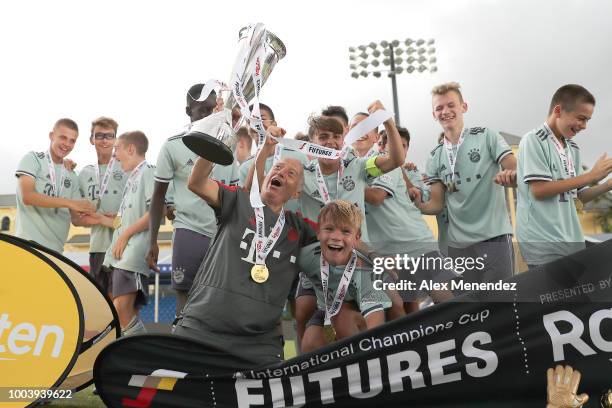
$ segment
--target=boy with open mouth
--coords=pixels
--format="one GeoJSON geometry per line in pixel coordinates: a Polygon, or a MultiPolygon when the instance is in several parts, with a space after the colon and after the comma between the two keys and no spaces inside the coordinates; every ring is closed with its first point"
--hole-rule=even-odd
{"type": "Polygon", "coordinates": [[[324,324],[331,324],[338,340],[385,323],[385,309],[391,308],[391,302],[384,291],[377,291],[373,288],[371,268],[357,256],[357,249],[360,244],[363,215],[357,207],[345,200],[333,200],[326,204],[319,214],[317,228],[318,248],[304,249],[299,258],[301,269],[308,272],[318,268],[320,272],[319,279],[313,278],[314,273],[308,275],[316,291],[318,309],[308,323],[303,342],[303,351],[307,352],[325,345],[324,324]],[[304,256],[304,251],[311,250],[316,254],[320,248],[320,256],[304,256]]]}

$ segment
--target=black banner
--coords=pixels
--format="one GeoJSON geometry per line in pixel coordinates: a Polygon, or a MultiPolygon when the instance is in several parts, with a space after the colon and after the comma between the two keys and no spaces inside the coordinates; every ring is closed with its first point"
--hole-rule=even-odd
{"type": "Polygon", "coordinates": [[[262,370],[229,373],[223,369],[223,354],[195,341],[168,335],[147,335],[121,339],[105,348],[96,361],[94,372],[96,386],[104,402],[111,407],[280,407],[289,406],[382,407],[544,407],[546,403],[546,369],[559,364],[568,364],[583,373],[579,391],[589,393],[591,400],[587,406],[596,407],[601,393],[612,386],[612,240],[541,268],[521,274],[508,281],[516,289],[503,292],[474,292],[467,295],[471,301],[463,299],[434,306],[319,350],[262,370]]]}

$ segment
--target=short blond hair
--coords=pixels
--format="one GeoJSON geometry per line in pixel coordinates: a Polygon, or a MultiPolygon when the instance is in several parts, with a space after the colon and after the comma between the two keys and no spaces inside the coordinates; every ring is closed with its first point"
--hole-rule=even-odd
{"type": "Polygon", "coordinates": [[[148,149],[148,140],[145,134],[141,131],[129,131],[131,132],[126,132],[119,136],[118,140],[123,141],[127,145],[134,145],[136,152],[140,155],[145,155],[148,149]]]}
{"type": "Polygon", "coordinates": [[[318,224],[320,225],[323,220],[330,219],[336,225],[348,225],[353,227],[359,232],[364,218],[364,217],[359,208],[355,205],[347,201],[338,199],[328,202],[321,210],[318,217],[318,224]]]}
{"type": "Polygon", "coordinates": [[[431,92],[432,96],[439,95],[444,95],[451,91],[457,93],[459,97],[461,102],[463,102],[462,94],[460,89],[461,85],[457,82],[447,82],[434,87],[431,92]]]}

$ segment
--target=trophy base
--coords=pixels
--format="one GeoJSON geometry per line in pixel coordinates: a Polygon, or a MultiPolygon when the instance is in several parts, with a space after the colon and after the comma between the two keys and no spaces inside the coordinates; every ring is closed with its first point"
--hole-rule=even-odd
{"type": "Polygon", "coordinates": [[[209,161],[222,165],[229,165],[233,163],[234,159],[231,149],[222,142],[214,137],[204,133],[195,131],[197,132],[191,132],[181,138],[183,142],[192,152],[209,161]]]}

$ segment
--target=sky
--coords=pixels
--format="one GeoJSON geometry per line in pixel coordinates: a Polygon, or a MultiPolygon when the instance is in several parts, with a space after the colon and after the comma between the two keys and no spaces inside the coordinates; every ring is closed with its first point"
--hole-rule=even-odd
{"type": "Polygon", "coordinates": [[[589,127],[574,139],[581,147],[584,163],[591,164],[604,152],[612,153],[612,81],[609,74],[612,64],[612,24],[612,2],[595,0],[486,0],[268,1],[250,2],[239,0],[220,2],[198,1],[25,1],[0,3],[0,56],[0,109],[3,125],[0,168],[0,195],[15,192],[14,172],[21,158],[29,151],[48,150],[48,134],[57,118],[70,117],[78,122],[81,135],[70,157],[81,167],[96,161],[95,152],[88,139],[91,120],[102,115],[114,117],[120,124],[119,132],[140,129],[151,140],[147,159],[153,163],[164,140],[180,131],[188,119],[184,112],[185,94],[190,85],[213,78],[228,82],[237,51],[238,29],[253,22],[262,22],[285,43],[288,55],[278,63],[261,93],[261,100],[273,108],[278,123],[291,135],[307,129],[307,116],[331,104],[344,105],[350,115],[366,109],[371,102],[379,98],[389,111],[393,109],[390,78],[351,78],[348,47],[394,39],[434,38],[439,71],[398,75],[399,121],[411,131],[412,140],[408,158],[422,169],[441,129],[431,116],[431,87],[446,81],[460,81],[469,108],[465,118],[466,126],[482,126],[522,136],[545,120],[552,93],[566,83],[580,83],[593,93],[598,101],[589,127]]]}

